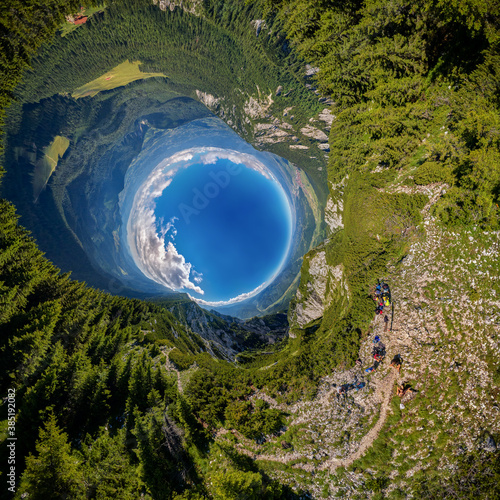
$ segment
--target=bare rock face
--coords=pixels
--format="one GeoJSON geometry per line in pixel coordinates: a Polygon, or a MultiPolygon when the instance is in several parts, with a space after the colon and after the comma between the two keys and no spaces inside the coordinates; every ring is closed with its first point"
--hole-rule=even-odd
{"type": "Polygon", "coordinates": [[[252,95],[248,99],[244,104],[244,110],[246,115],[253,119],[261,119],[266,117],[268,113],[269,108],[273,103],[272,95],[261,97],[259,91],[259,97],[255,99],[252,95]]]}
{"type": "Polygon", "coordinates": [[[333,121],[335,117],[328,108],[324,108],[320,114],[319,113],[318,119],[324,122],[325,124],[325,128],[329,131],[331,128],[333,121]]]}
{"type": "Polygon", "coordinates": [[[305,76],[311,77],[312,76],[319,72],[319,68],[317,67],[312,67],[311,65],[307,64],[305,67],[305,76]]]}
{"type": "Polygon", "coordinates": [[[300,130],[301,133],[307,137],[309,137],[315,140],[323,142],[328,141],[328,136],[322,131],[310,125],[307,125],[300,130]]]}
{"type": "Polygon", "coordinates": [[[342,215],[343,207],[343,199],[341,198],[335,203],[331,197],[328,197],[327,204],[325,210],[325,220],[331,233],[335,233],[336,232],[344,227],[342,215]]]}
{"type": "Polygon", "coordinates": [[[343,265],[331,266],[327,264],[325,251],[321,250],[312,257],[309,262],[309,279],[305,288],[301,287],[302,291],[298,290],[296,295],[295,304],[291,308],[290,318],[292,323],[302,328],[312,321],[322,317],[325,311],[332,303],[336,299],[348,299],[349,293],[347,282],[343,274],[343,265]]]}
{"type": "Polygon", "coordinates": [[[196,93],[199,100],[212,111],[217,108],[219,104],[221,99],[214,96],[210,94],[196,90],[196,93]]]}
{"type": "Polygon", "coordinates": [[[345,185],[348,178],[347,175],[342,181],[337,184],[331,183],[330,194],[327,200],[327,204],[325,208],[325,221],[331,234],[335,233],[339,230],[344,228],[343,217],[343,198],[345,185]]]}
{"type": "Polygon", "coordinates": [[[251,22],[252,27],[256,30],[256,36],[258,37],[262,29],[266,29],[268,28],[265,21],[266,20],[260,19],[251,21],[251,22]]]}
{"type": "Polygon", "coordinates": [[[152,0],[152,3],[159,6],[160,10],[165,11],[168,9],[173,12],[177,6],[178,7],[185,11],[195,15],[197,15],[199,10],[200,0],[152,0]]]}

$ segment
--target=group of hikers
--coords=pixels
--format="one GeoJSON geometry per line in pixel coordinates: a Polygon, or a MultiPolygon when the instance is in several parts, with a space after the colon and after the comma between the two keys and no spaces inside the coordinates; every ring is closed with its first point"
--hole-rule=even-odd
{"type": "MultiPolygon", "coordinates": [[[[377,285],[372,290],[372,297],[376,304],[375,314],[384,314],[384,308],[391,306],[391,293],[389,285],[382,280],[379,280],[377,285]]],[[[374,359],[374,365],[364,371],[369,372],[375,370],[385,357],[386,351],[385,346],[378,335],[376,335],[373,340],[373,344],[372,355],[374,359]]],[[[402,361],[399,355],[396,355],[391,362],[391,366],[395,368],[399,373],[402,361]]],[[[384,315],[384,321],[385,325],[384,332],[387,332],[389,323],[389,319],[387,315],[384,315]]]]}
{"type": "MultiPolygon", "coordinates": [[[[384,308],[391,306],[391,292],[388,284],[381,280],[378,283],[372,290],[372,297],[376,304],[375,313],[379,315],[384,314],[384,308]]],[[[375,363],[364,371],[369,373],[377,369],[380,364],[385,359],[386,353],[386,347],[379,335],[375,335],[373,341],[372,356],[375,363]]],[[[353,390],[357,391],[365,387],[365,382],[358,382],[357,377],[353,382],[344,384],[337,387],[337,392],[339,396],[353,390]]],[[[398,385],[396,391],[398,396],[402,398],[410,391],[413,391],[408,384],[403,383],[402,385],[398,385]]],[[[401,356],[397,353],[391,361],[390,366],[400,373],[402,362],[401,356]]],[[[385,327],[384,332],[388,330],[389,319],[387,315],[384,316],[385,327]]],[[[362,361],[358,359],[357,364],[362,366],[362,361]]]]}
{"type": "Polygon", "coordinates": [[[374,360],[374,365],[366,369],[365,372],[370,372],[377,369],[378,365],[382,362],[386,354],[386,350],[385,346],[377,334],[372,341],[374,345],[372,349],[372,355],[374,360]]]}
{"type": "Polygon", "coordinates": [[[390,307],[391,303],[391,294],[390,289],[388,284],[382,281],[378,281],[380,282],[376,285],[372,295],[374,302],[375,300],[376,306],[375,313],[380,315],[384,314],[384,307],[390,307]]]}

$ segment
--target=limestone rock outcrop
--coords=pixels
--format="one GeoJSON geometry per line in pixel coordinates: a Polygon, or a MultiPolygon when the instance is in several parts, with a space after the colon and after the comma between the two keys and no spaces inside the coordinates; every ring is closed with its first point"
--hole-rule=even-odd
{"type": "Polygon", "coordinates": [[[346,304],[349,298],[349,290],[347,282],[344,275],[343,265],[332,266],[327,264],[325,250],[320,250],[312,256],[304,258],[309,259],[308,272],[306,276],[303,272],[302,281],[307,276],[307,283],[302,283],[290,308],[289,318],[291,325],[302,328],[312,321],[322,317],[325,311],[335,300],[339,300],[346,304]]]}

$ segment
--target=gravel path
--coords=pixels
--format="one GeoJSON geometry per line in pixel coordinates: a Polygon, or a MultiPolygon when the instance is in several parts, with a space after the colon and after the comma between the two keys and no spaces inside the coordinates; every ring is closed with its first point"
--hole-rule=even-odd
{"type": "Polygon", "coordinates": [[[343,460],[333,458],[325,462],[320,468],[320,470],[329,469],[332,473],[337,467],[341,466],[346,467],[350,465],[356,460],[363,456],[366,451],[370,448],[377,437],[385,422],[393,393],[394,382],[397,377],[396,371],[393,371],[386,375],[381,384],[378,385],[377,390],[382,397],[382,402],[379,417],[376,423],[364,437],[362,438],[358,449],[343,460]]]}

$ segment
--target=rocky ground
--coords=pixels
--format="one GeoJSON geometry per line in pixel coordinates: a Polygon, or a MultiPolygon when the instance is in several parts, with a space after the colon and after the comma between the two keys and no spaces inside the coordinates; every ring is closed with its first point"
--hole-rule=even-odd
{"type": "Polygon", "coordinates": [[[237,435],[237,448],[265,465],[268,474],[301,489],[308,490],[311,498],[328,498],[338,494],[348,498],[360,494],[370,499],[372,492],[366,485],[361,470],[391,478],[385,493],[400,488],[404,490],[411,488],[411,476],[440,468],[450,472],[457,454],[480,448],[494,450],[498,446],[492,436],[500,432],[499,383],[494,377],[500,355],[499,234],[479,231],[447,232],[439,226],[428,210],[440,191],[439,185],[430,188],[431,201],[424,211],[424,221],[416,231],[414,241],[402,262],[391,266],[385,278],[391,287],[393,302],[389,316],[389,327],[386,332],[382,315],[375,317],[370,330],[363,339],[360,351],[361,364],[349,370],[333,373],[323,379],[316,396],[312,401],[301,401],[292,405],[279,404],[264,394],[254,394],[256,398],[266,399],[271,405],[291,414],[286,431],[258,445],[237,435]],[[374,335],[379,335],[387,348],[386,360],[374,371],[368,374],[365,369],[373,364],[372,349],[374,335]],[[354,382],[365,382],[365,388],[338,396],[337,387],[354,382]],[[379,443],[391,451],[380,462],[372,448],[379,443]],[[398,353],[403,359],[401,373],[390,367],[390,361],[398,353]],[[412,388],[402,399],[396,396],[396,386],[403,383],[412,388]],[[358,466],[354,471],[344,469],[351,465],[358,466]]]}

